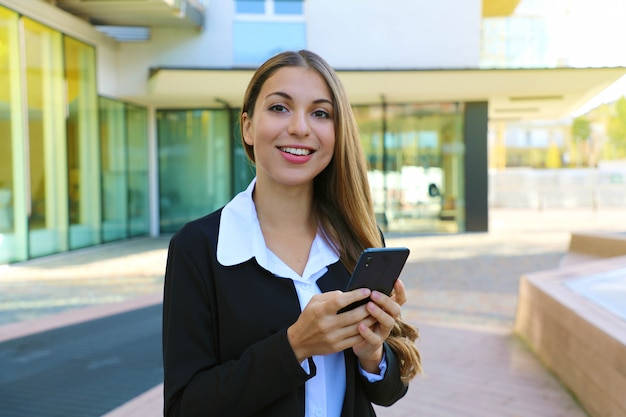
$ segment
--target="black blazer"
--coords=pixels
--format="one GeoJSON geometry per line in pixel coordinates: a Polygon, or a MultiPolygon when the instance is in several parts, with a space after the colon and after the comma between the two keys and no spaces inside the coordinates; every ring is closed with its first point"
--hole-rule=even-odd
{"type": "MultiPolygon", "coordinates": [[[[278,278],[258,265],[255,259],[233,266],[221,266],[216,259],[217,240],[221,214],[219,210],[209,215],[185,225],[170,241],[165,277],[163,319],[164,396],[164,415],[168,417],[178,416],[231,417],[295,417],[304,416],[304,385],[309,376],[304,372],[288,342],[286,329],[295,322],[301,312],[294,284],[290,279],[278,278]]],[[[387,370],[383,380],[371,384],[360,374],[356,357],[351,349],[345,350],[346,376],[346,391],[341,417],[376,416],[371,403],[389,406],[405,395],[408,388],[400,379],[397,358],[385,343],[387,370]]],[[[350,273],[338,261],[316,282],[323,292],[345,288],[350,273]]],[[[309,359],[311,373],[315,372],[314,362],[309,359]]]]}

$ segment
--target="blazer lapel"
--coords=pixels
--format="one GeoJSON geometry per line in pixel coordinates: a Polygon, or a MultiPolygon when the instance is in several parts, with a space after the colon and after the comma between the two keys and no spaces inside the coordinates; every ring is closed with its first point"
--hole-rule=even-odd
{"type": "Polygon", "coordinates": [[[344,290],[348,283],[350,276],[347,270],[341,262],[342,261],[338,261],[328,266],[328,271],[321,277],[317,280],[317,284],[322,292],[326,292],[336,290],[344,290]]]}

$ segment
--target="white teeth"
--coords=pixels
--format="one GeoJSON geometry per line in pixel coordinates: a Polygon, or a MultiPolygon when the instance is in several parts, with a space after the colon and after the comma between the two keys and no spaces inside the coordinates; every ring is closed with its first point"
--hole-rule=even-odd
{"type": "Polygon", "coordinates": [[[303,156],[309,155],[312,151],[308,149],[298,148],[286,147],[280,148],[283,152],[289,153],[294,155],[303,156]]]}

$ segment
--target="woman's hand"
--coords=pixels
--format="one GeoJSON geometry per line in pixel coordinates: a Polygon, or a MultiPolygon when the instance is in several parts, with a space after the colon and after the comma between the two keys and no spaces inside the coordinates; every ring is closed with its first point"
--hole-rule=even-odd
{"type": "Polygon", "coordinates": [[[359,359],[362,368],[369,373],[375,374],[379,374],[379,365],[382,359],[383,350],[382,346],[384,341],[387,339],[393,328],[396,320],[400,315],[401,311],[401,307],[407,300],[405,287],[402,282],[398,279],[395,284],[392,293],[390,297],[377,291],[373,291],[370,297],[371,301],[367,303],[366,307],[369,317],[358,324],[358,330],[363,340],[353,346],[353,350],[359,359]],[[371,324],[371,318],[375,318],[375,322],[371,324]]]}
{"type": "Polygon", "coordinates": [[[288,339],[299,362],[314,355],[324,355],[339,352],[356,345],[363,343],[360,326],[370,327],[376,325],[375,315],[371,317],[365,305],[343,313],[337,314],[340,309],[352,303],[369,297],[372,292],[368,289],[363,288],[348,292],[336,291],[327,292],[313,296],[297,320],[287,331],[288,339]]]}

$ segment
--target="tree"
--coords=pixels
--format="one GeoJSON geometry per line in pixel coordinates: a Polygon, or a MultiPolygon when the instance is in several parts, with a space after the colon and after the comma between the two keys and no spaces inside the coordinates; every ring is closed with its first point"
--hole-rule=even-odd
{"type": "Polygon", "coordinates": [[[579,116],[574,119],[572,125],[572,137],[575,143],[576,143],[578,156],[577,157],[577,164],[579,167],[582,163],[582,156],[586,153],[584,148],[588,146],[588,142],[591,135],[591,123],[589,119],[584,116],[579,116]]]}
{"type": "Polygon", "coordinates": [[[612,147],[615,149],[615,154],[618,158],[622,157],[626,157],[626,96],[623,96],[614,103],[614,113],[610,118],[608,123],[607,132],[611,142],[612,147]]]}

